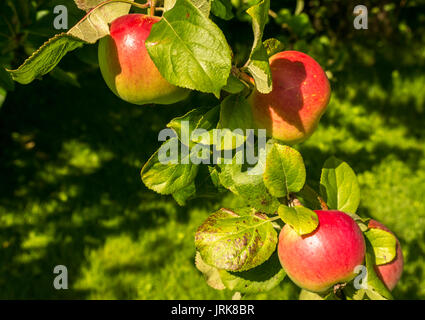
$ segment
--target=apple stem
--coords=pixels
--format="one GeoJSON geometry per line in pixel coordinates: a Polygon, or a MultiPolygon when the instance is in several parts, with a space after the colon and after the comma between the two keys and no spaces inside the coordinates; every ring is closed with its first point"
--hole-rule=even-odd
{"type": "Polygon", "coordinates": [[[345,295],[343,289],[345,288],[346,284],[347,283],[340,283],[335,285],[334,284],[333,291],[334,295],[342,300],[345,300],[345,295]]]}
{"type": "Polygon", "coordinates": [[[268,12],[268,13],[272,18],[276,19],[278,17],[277,13],[270,9],[268,12]]]}
{"type": "Polygon", "coordinates": [[[232,71],[231,69],[232,74],[249,85],[250,86],[254,86],[255,84],[252,78],[246,73],[242,71],[238,68],[236,66],[232,66],[232,71]]]}
{"type": "Polygon", "coordinates": [[[292,207],[297,206],[302,206],[302,204],[298,198],[293,194],[290,194],[287,201],[288,201],[288,206],[292,207]]]}
{"type": "Polygon", "coordinates": [[[150,0],[150,16],[154,16],[155,14],[155,12],[156,0],[150,0]]]}
{"type": "Polygon", "coordinates": [[[269,218],[268,221],[271,222],[281,219],[280,216],[274,216],[276,217],[269,218]]]}
{"type": "Polygon", "coordinates": [[[326,203],[323,199],[322,197],[318,196],[318,199],[320,203],[322,211],[323,210],[329,210],[329,209],[326,203]]]}

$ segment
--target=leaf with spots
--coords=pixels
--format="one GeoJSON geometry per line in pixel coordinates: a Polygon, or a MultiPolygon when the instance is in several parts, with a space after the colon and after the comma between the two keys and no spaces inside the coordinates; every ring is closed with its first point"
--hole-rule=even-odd
{"type": "Polygon", "coordinates": [[[197,252],[195,258],[195,265],[198,270],[202,273],[208,285],[213,288],[217,290],[222,290],[226,288],[221,279],[220,276],[219,270],[217,268],[210,266],[203,261],[201,256],[199,252],[197,252]]]}
{"type": "Polygon", "coordinates": [[[256,267],[267,261],[275,250],[277,242],[277,234],[272,224],[265,215],[259,213],[255,213],[251,208],[233,211],[226,209],[221,209],[209,216],[197,230],[195,236],[195,244],[197,249],[200,253],[204,262],[219,269],[223,269],[229,271],[245,271],[256,267]]]}
{"type": "Polygon", "coordinates": [[[283,51],[284,47],[285,47],[283,43],[280,41],[274,38],[271,38],[264,41],[263,44],[266,50],[268,57],[270,57],[275,54],[279,52],[283,51]]]}

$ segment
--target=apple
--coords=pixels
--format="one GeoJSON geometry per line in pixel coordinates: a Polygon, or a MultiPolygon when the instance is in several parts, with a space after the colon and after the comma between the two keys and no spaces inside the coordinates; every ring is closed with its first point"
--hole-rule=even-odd
{"type": "Polygon", "coordinates": [[[254,126],[258,129],[266,129],[267,136],[280,140],[287,144],[294,144],[302,142],[311,136],[317,127],[320,119],[324,113],[329,102],[331,90],[329,82],[325,73],[319,64],[312,58],[306,54],[296,51],[283,51],[272,56],[269,60],[272,74],[273,90],[267,94],[263,94],[255,89],[248,99],[250,103],[254,121],[254,126]]]}
{"type": "MultiPolygon", "coordinates": [[[[403,269],[404,262],[403,255],[400,244],[398,239],[396,237],[396,257],[390,262],[379,266],[375,266],[375,270],[378,276],[383,282],[390,291],[392,291],[401,277],[403,269]]],[[[389,232],[395,236],[393,232],[389,230],[386,226],[377,221],[373,219],[369,221],[368,226],[370,228],[375,228],[383,230],[389,232]]]]}
{"type": "Polygon", "coordinates": [[[126,101],[131,103],[140,105],[153,103],[158,104],[171,104],[185,99],[189,95],[189,90],[172,85],[162,76],[149,55],[145,45],[145,41],[149,36],[152,26],[161,19],[158,17],[141,14],[128,14],[115,19],[110,26],[110,34],[100,40],[98,50],[98,57],[100,69],[103,77],[107,85],[117,96],[126,101]]]}
{"type": "Polygon", "coordinates": [[[348,215],[342,212],[334,210],[329,210],[325,211],[317,210],[316,213],[318,217],[319,224],[315,231],[309,234],[301,236],[288,224],[283,227],[279,235],[278,252],[279,259],[282,266],[291,280],[300,287],[306,290],[319,293],[325,292],[336,284],[349,282],[357,275],[354,271],[355,267],[363,264],[365,253],[365,241],[361,230],[352,218],[348,215]]]}

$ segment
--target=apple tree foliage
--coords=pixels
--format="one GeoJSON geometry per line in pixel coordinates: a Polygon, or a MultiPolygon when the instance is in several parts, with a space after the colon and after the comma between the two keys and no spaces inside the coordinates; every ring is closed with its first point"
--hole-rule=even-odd
{"type": "MultiPolygon", "coordinates": [[[[353,283],[343,284],[339,292],[333,291],[320,295],[302,290],[299,299],[392,299],[391,294],[375,273],[374,266],[391,262],[396,257],[396,240],[392,234],[382,230],[367,228],[367,220],[356,215],[360,200],[360,188],[355,174],[347,163],[333,157],[325,161],[321,174],[319,191],[306,184],[306,170],[302,156],[295,148],[269,138],[264,148],[258,151],[264,155],[263,171],[255,174],[236,161],[239,145],[248,139],[233,129],[251,128],[252,116],[246,98],[254,88],[265,94],[272,90],[269,57],[284,48],[277,39],[263,39],[264,29],[269,19],[270,0],[245,0],[246,18],[251,22],[253,42],[249,57],[243,66],[237,66],[225,35],[211,18],[229,20],[235,17],[231,0],[165,0],[151,3],[161,6],[162,19],[154,25],[146,42],[148,53],[164,78],[174,85],[214,95],[221,103],[213,107],[200,107],[170,121],[167,126],[176,134],[163,143],[163,147],[179,141],[181,148],[178,161],[163,164],[156,151],[141,169],[141,179],[148,188],[163,195],[172,195],[179,205],[184,206],[188,200],[202,193],[206,175],[216,193],[231,192],[247,205],[241,208],[222,208],[213,213],[200,225],[195,234],[196,267],[203,274],[208,285],[217,290],[226,289],[243,294],[267,291],[278,285],[286,276],[279,262],[277,252],[278,233],[284,224],[288,224],[300,235],[310,234],[318,227],[317,209],[336,209],[351,215],[364,233],[367,245],[365,264],[367,270],[366,287],[357,290],[353,283]],[[199,153],[199,145],[211,145],[212,129],[223,129],[224,135],[212,146],[220,151],[233,151],[234,158],[196,163],[189,161],[192,155],[199,153]],[[187,122],[191,132],[202,130],[202,134],[188,135],[182,128],[187,122]]],[[[118,17],[129,13],[132,6],[149,10],[151,2],[142,4],[128,0],[74,0],[78,8],[87,12],[84,18],[66,32],[60,33],[48,40],[15,70],[0,70],[3,87],[13,87],[13,80],[26,85],[52,71],[67,53],[85,45],[92,45],[109,34],[109,24],[118,17]]],[[[212,150],[205,160],[211,160],[212,150]]],[[[252,143],[258,146],[258,139],[252,143]]]]}

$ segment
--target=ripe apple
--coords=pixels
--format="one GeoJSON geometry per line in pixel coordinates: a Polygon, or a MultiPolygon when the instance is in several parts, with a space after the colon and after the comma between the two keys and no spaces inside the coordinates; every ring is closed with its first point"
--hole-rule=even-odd
{"type": "MultiPolygon", "coordinates": [[[[390,291],[392,291],[401,277],[404,263],[402,249],[401,251],[401,246],[398,239],[396,237],[396,257],[391,262],[381,265],[375,266],[375,270],[378,276],[383,282],[390,291]]],[[[389,232],[395,236],[393,232],[392,232],[385,226],[379,222],[378,222],[373,219],[369,221],[368,226],[370,228],[375,228],[383,230],[389,232]]]]}
{"type": "Polygon", "coordinates": [[[145,41],[148,37],[152,27],[161,18],[153,16],[148,16],[141,14],[128,14],[115,19],[110,26],[110,34],[100,40],[98,50],[98,56],[100,69],[104,79],[109,88],[119,97],[128,102],[139,105],[152,103],[161,104],[169,104],[177,102],[187,97],[189,90],[178,87],[171,84],[162,76],[149,55],[145,46],[145,41]]]}
{"type": "Polygon", "coordinates": [[[283,51],[272,56],[269,60],[272,74],[273,90],[267,94],[262,94],[255,89],[248,99],[251,105],[254,121],[254,125],[259,129],[267,129],[267,136],[280,140],[285,143],[290,144],[294,144],[302,142],[311,136],[316,128],[321,117],[324,113],[330,99],[330,95],[331,91],[329,82],[325,73],[319,64],[311,57],[301,52],[295,51],[283,51]]]}
{"type": "Polygon", "coordinates": [[[278,251],[279,258],[282,266],[292,281],[300,287],[309,291],[321,293],[326,291],[336,284],[350,281],[357,275],[354,272],[355,267],[363,264],[365,253],[365,241],[361,230],[352,218],[343,212],[333,210],[325,211],[316,210],[319,224],[315,231],[307,235],[300,236],[290,225],[286,224],[282,229],[279,236],[278,251]]]}

